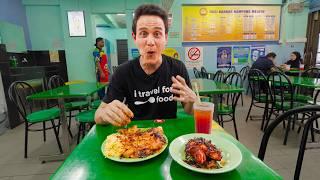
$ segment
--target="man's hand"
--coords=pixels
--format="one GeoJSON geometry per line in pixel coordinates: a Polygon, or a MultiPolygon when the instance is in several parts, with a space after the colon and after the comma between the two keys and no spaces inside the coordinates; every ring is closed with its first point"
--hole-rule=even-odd
{"type": "Polygon", "coordinates": [[[98,124],[105,124],[109,123],[115,126],[124,126],[130,123],[131,122],[131,118],[135,117],[134,116],[133,112],[124,104],[121,102],[117,100],[115,100],[108,104],[103,102],[102,102],[97,110],[95,114],[95,122],[98,124]]]}
{"type": "Polygon", "coordinates": [[[182,102],[185,103],[194,103],[196,100],[196,94],[191,90],[187,84],[186,85],[185,79],[178,75],[175,77],[173,77],[171,78],[173,83],[172,86],[172,93],[175,94],[174,99],[176,101],[182,102]]]}

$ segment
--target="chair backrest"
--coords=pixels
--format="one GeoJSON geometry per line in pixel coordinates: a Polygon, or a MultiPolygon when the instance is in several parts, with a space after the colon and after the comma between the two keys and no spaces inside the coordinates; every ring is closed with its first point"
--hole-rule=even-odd
{"type": "Polygon", "coordinates": [[[227,71],[228,72],[236,72],[235,66],[230,66],[227,71]]]}
{"type": "Polygon", "coordinates": [[[224,78],[224,72],[220,70],[218,70],[215,74],[213,78],[214,81],[223,82],[224,78]]]}
{"type": "MultiPolygon", "coordinates": [[[[227,75],[223,81],[225,83],[233,86],[242,87],[242,79],[241,75],[237,72],[231,72],[231,73],[227,75]]],[[[226,96],[225,100],[227,105],[230,105],[230,102],[233,108],[234,111],[236,106],[241,93],[237,92],[238,93],[228,93],[224,96],[226,96]]]]}
{"type": "Polygon", "coordinates": [[[302,76],[306,77],[315,78],[320,78],[320,69],[315,67],[313,67],[308,69],[302,73],[302,76]]]}
{"type": "Polygon", "coordinates": [[[243,67],[240,71],[241,76],[243,81],[245,81],[247,77],[248,73],[250,69],[250,67],[248,66],[244,66],[246,67],[243,67]]]}
{"type": "Polygon", "coordinates": [[[197,78],[202,78],[201,74],[195,66],[193,69],[193,71],[196,79],[197,78]]]}
{"type": "Polygon", "coordinates": [[[272,99],[273,99],[273,103],[280,103],[280,107],[277,108],[284,111],[284,104],[285,102],[289,102],[290,104],[290,108],[293,108],[293,94],[294,96],[293,88],[292,84],[290,80],[284,73],[275,71],[276,72],[271,72],[268,77],[268,81],[270,86],[272,99]]]}
{"type": "Polygon", "coordinates": [[[202,78],[204,78],[208,79],[209,77],[209,76],[205,68],[202,66],[201,69],[201,74],[202,78]]]}
{"type": "Polygon", "coordinates": [[[280,123],[289,118],[293,119],[291,120],[297,120],[294,118],[290,118],[293,117],[299,117],[302,115],[303,118],[306,114],[311,114],[304,126],[301,142],[298,154],[297,162],[296,164],[294,176],[294,180],[299,180],[304,154],[306,144],[310,130],[314,121],[320,118],[320,115],[316,113],[320,111],[320,106],[316,105],[308,105],[310,106],[297,107],[299,108],[292,109],[284,113],[279,116],[273,121],[270,124],[266,129],[262,138],[259,150],[258,157],[259,159],[264,160],[265,154],[269,139],[273,131],[280,123]]]}
{"type": "Polygon", "coordinates": [[[271,94],[269,84],[266,77],[262,71],[257,69],[250,69],[248,74],[248,78],[249,86],[251,93],[253,99],[259,102],[263,102],[263,100],[266,100],[272,98],[270,95],[271,94]]]}
{"type": "Polygon", "coordinates": [[[42,110],[43,106],[43,103],[40,101],[29,101],[27,100],[27,96],[31,95],[35,93],[36,93],[35,89],[29,84],[23,81],[14,81],[9,87],[8,91],[9,99],[13,102],[17,109],[20,115],[26,120],[26,116],[31,113],[33,112],[34,108],[40,107],[42,110]]]}
{"type": "Polygon", "coordinates": [[[112,73],[114,73],[116,71],[117,67],[118,66],[112,66],[112,73]]]}
{"type": "Polygon", "coordinates": [[[50,77],[48,81],[48,88],[51,89],[58,88],[56,87],[62,86],[66,83],[65,82],[61,76],[57,75],[54,75],[50,77]]]}

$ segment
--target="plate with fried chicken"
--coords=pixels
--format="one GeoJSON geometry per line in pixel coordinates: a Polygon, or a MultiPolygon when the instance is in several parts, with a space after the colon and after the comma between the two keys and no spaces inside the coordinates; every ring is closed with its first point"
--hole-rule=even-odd
{"type": "Polygon", "coordinates": [[[177,163],[186,168],[190,170],[202,173],[211,174],[215,174],[228,172],[233,170],[241,164],[242,158],[242,154],[239,148],[235,144],[219,135],[211,134],[206,134],[195,133],[183,135],[173,140],[170,145],[169,150],[171,156],[177,163]]]}
{"type": "Polygon", "coordinates": [[[107,158],[114,161],[130,163],[131,162],[138,162],[150,159],[162,153],[166,148],[168,144],[168,140],[163,131],[162,127],[148,128],[138,128],[137,126],[133,126],[129,128],[119,129],[117,133],[110,134],[103,143],[101,147],[102,154],[107,158]]]}

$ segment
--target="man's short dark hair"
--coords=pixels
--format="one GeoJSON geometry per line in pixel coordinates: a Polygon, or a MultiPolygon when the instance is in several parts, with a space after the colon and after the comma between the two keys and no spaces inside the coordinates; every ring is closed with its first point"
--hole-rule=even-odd
{"type": "Polygon", "coordinates": [[[140,6],[135,10],[134,15],[132,26],[132,31],[135,35],[136,34],[137,22],[140,17],[144,15],[152,15],[160,17],[163,21],[165,28],[165,32],[167,35],[168,31],[168,15],[166,11],[157,5],[151,4],[145,4],[140,6]]]}
{"type": "Polygon", "coordinates": [[[99,37],[97,38],[96,39],[96,43],[94,45],[97,47],[98,42],[103,41],[103,38],[99,37]]]}
{"type": "Polygon", "coordinates": [[[275,58],[276,56],[277,55],[273,52],[271,52],[267,54],[266,57],[268,58],[272,57],[270,58],[275,58]]]}

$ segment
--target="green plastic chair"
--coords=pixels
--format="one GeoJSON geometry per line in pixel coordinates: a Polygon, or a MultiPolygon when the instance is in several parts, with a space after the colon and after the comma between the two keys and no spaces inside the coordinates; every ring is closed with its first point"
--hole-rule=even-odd
{"type": "Polygon", "coordinates": [[[85,134],[85,132],[86,124],[90,124],[91,127],[94,123],[95,123],[94,118],[96,110],[97,109],[93,109],[89,110],[86,111],[82,112],[81,112],[76,115],[75,120],[79,122],[79,127],[78,134],[77,143],[78,145],[80,141],[80,137],[82,134],[82,138],[84,138],[85,134]]]}
{"type": "Polygon", "coordinates": [[[100,106],[101,102],[101,100],[96,100],[92,102],[90,106],[91,106],[92,109],[96,109],[100,106]]]}
{"type": "Polygon", "coordinates": [[[61,154],[63,153],[60,141],[59,140],[58,133],[56,129],[57,126],[55,125],[54,120],[60,118],[60,109],[56,108],[44,109],[44,104],[39,101],[33,101],[31,102],[27,100],[27,97],[37,92],[33,88],[30,84],[22,81],[16,81],[11,84],[8,90],[9,97],[10,99],[16,107],[20,115],[23,119],[25,123],[25,139],[24,154],[24,158],[27,158],[28,146],[28,131],[43,131],[43,137],[46,142],[46,130],[53,129],[59,149],[61,154]],[[36,129],[30,128],[33,124],[43,123],[43,129],[36,129]],[[52,126],[47,128],[45,123],[51,121],[52,126]],[[33,111],[40,108],[42,110],[33,111]]]}
{"type": "MultiPolygon", "coordinates": [[[[89,102],[85,100],[80,100],[82,101],[73,101],[65,102],[65,111],[69,113],[68,115],[69,119],[68,130],[71,137],[73,137],[72,133],[71,132],[71,121],[72,117],[75,117],[72,114],[73,111],[77,111],[81,112],[84,109],[88,109],[89,107],[89,102]]],[[[70,85],[71,84],[77,84],[86,82],[84,81],[79,81],[65,82],[61,76],[57,75],[54,75],[50,77],[48,81],[48,87],[49,89],[53,89],[66,84],[70,85]]],[[[60,129],[61,128],[58,128],[58,134],[60,129]]],[[[60,126],[60,123],[59,124],[60,126]]]]}

